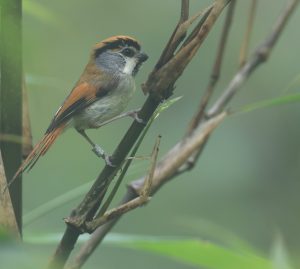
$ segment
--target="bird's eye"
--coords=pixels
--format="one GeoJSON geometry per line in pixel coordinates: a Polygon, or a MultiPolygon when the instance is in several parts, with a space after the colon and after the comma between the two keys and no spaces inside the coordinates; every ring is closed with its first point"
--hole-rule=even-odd
{"type": "Polygon", "coordinates": [[[129,57],[133,57],[135,53],[131,48],[126,48],[122,50],[122,54],[125,56],[129,57]]]}

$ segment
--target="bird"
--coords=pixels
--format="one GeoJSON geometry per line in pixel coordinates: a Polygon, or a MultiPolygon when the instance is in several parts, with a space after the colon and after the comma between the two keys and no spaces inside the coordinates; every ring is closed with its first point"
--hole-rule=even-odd
{"type": "Polygon", "coordinates": [[[45,155],[58,137],[67,129],[72,127],[92,145],[94,154],[106,160],[106,164],[113,166],[108,156],[101,147],[94,143],[87,135],[85,129],[96,129],[113,120],[126,116],[134,117],[138,122],[142,123],[142,120],[138,118],[136,110],[122,114],[131,98],[135,90],[135,82],[134,78],[142,64],[148,59],[148,55],[141,50],[141,45],[135,38],[124,35],[117,35],[105,39],[97,44],[92,48],[88,62],[78,81],[55,114],[51,122],[44,135],[24,161],[16,172],[9,185],[22,173],[27,170],[31,170],[41,156],[45,155]]]}

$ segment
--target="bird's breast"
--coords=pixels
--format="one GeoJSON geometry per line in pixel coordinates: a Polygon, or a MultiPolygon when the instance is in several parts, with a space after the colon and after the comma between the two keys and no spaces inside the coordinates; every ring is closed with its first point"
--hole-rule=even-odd
{"type": "Polygon", "coordinates": [[[79,114],[74,118],[74,127],[78,129],[83,129],[96,128],[104,122],[122,113],[126,107],[132,97],[135,87],[134,79],[130,76],[125,76],[120,79],[115,88],[109,90],[107,94],[101,97],[96,101],[87,107],[79,114]]]}

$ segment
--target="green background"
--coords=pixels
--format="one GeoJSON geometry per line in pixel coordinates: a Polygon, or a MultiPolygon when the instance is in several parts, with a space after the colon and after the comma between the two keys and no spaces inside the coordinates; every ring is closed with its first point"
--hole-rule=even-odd
{"type": "MultiPolygon", "coordinates": [[[[220,226],[252,245],[263,255],[269,256],[276,235],[280,234],[294,263],[299,264],[300,237],[299,232],[300,202],[299,103],[231,116],[215,131],[197,165],[192,171],[181,176],[163,187],[148,205],[125,216],[114,229],[114,233],[163,236],[186,236],[211,240],[206,227],[220,226]]],[[[23,34],[24,63],[29,99],[30,113],[34,143],[42,136],[53,115],[77,80],[87,62],[89,51],[93,44],[112,35],[123,34],[135,36],[142,44],[143,49],[150,57],[137,76],[137,86],[144,81],[156,62],[179,17],[180,1],[168,0],[139,1],[135,0],[118,1],[88,0],[40,1],[24,1],[23,34]]],[[[24,214],[42,204],[70,190],[95,179],[103,165],[103,161],[97,159],[86,142],[73,130],[68,130],[58,140],[47,154],[38,163],[30,173],[24,176],[24,214]]],[[[214,59],[224,17],[224,13],[197,55],[176,84],[175,96],[184,96],[181,100],[168,109],[155,121],[137,155],[149,155],[157,135],[162,134],[160,157],[181,138],[199,102],[200,97],[207,84],[214,59]]],[[[232,108],[298,91],[299,80],[286,91],[288,86],[299,74],[299,33],[300,17],[297,9],[272,54],[270,60],[255,72],[231,104],[232,108]]],[[[86,268],[188,268],[191,267],[156,255],[103,243],[88,262],[86,268]]],[[[230,34],[221,76],[214,98],[224,89],[238,68],[238,54],[246,24],[249,1],[238,1],[236,14],[230,34]]],[[[83,197],[79,197],[25,226],[24,235],[36,235],[48,233],[61,233],[64,229],[63,217],[67,216],[83,197]]],[[[286,1],[264,0],[259,3],[250,45],[252,51],[270,31],[276,18],[286,1]]],[[[92,138],[108,152],[112,152],[131,122],[131,119],[123,119],[100,129],[88,131],[92,138]]],[[[126,178],[126,183],[144,174],[148,165],[148,160],[136,160],[126,178]]],[[[53,252],[55,245],[33,247],[32,251],[40,255],[42,260],[53,252]]],[[[140,107],[145,98],[139,87],[128,109],[140,107]]],[[[191,14],[208,5],[212,1],[191,1],[191,14]]],[[[125,190],[124,185],[119,191],[117,201],[125,190]]]]}

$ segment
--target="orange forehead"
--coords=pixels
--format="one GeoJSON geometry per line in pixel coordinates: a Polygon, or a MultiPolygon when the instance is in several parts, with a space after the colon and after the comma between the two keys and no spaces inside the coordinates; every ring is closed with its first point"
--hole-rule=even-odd
{"type": "Polygon", "coordinates": [[[115,49],[126,46],[130,46],[134,47],[138,50],[140,50],[141,47],[138,41],[132,37],[128,36],[120,35],[116,36],[113,36],[106,39],[98,43],[94,46],[94,51],[98,51],[106,49],[115,49]]]}

